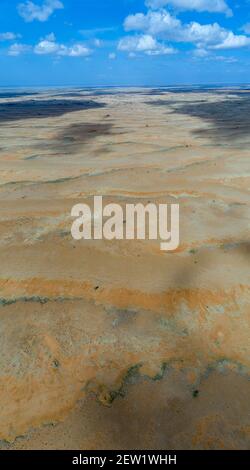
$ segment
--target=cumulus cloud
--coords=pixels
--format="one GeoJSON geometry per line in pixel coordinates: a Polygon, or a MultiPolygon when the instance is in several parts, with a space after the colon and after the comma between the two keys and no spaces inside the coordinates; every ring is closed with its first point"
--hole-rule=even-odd
{"type": "Polygon", "coordinates": [[[18,56],[29,51],[30,50],[30,46],[25,44],[17,43],[15,43],[11,45],[8,51],[8,55],[11,56],[18,56]]]}
{"type": "Polygon", "coordinates": [[[54,55],[58,56],[79,57],[85,57],[89,56],[92,52],[90,48],[83,44],[79,43],[75,43],[71,45],[67,45],[63,44],[57,42],[54,33],[50,33],[39,41],[35,46],[28,45],[19,43],[12,44],[8,51],[8,55],[13,56],[18,56],[24,53],[29,52],[34,53],[38,55],[54,55]]]}
{"type": "Polygon", "coordinates": [[[11,32],[3,32],[5,33],[0,33],[0,41],[9,41],[17,39],[21,37],[21,35],[11,32]]]}
{"type": "Polygon", "coordinates": [[[249,37],[242,35],[236,35],[232,32],[230,31],[222,42],[213,46],[212,47],[212,48],[217,50],[222,49],[233,49],[240,48],[248,46],[250,46],[250,37],[249,37]]]}
{"type": "Polygon", "coordinates": [[[224,13],[228,16],[232,16],[232,11],[227,4],[225,0],[146,0],[146,5],[153,9],[157,9],[169,5],[180,10],[192,10],[200,12],[205,12],[205,11],[213,13],[224,13]]]}
{"type": "Polygon", "coordinates": [[[40,55],[47,55],[54,54],[60,56],[78,57],[83,56],[88,56],[91,54],[91,50],[87,47],[85,45],[77,43],[69,46],[62,44],[56,42],[55,34],[51,33],[39,42],[34,48],[34,53],[40,55]]]}
{"type": "Polygon", "coordinates": [[[110,60],[115,60],[116,58],[116,53],[110,53],[108,57],[109,57],[110,60]]]}
{"type": "Polygon", "coordinates": [[[156,12],[149,11],[147,14],[139,13],[133,15],[129,15],[125,20],[124,25],[125,31],[141,31],[150,35],[155,36],[169,37],[169,39],[174,38],[175,32],[178,32],[178,36],[182,28],[181,21],[173,16],[168,12],[163,9],[162,11],[156,12]]]}
{"type": "Polygon", "coordinates": [[[20,3],[17,8],[20,16],[27,22],[31,22],[35,20],[42,22],[47,21],[49,17],[53,14],[55,10],[62,9],[64,8],[63,3],[59,0],[44,0],[42,4],[38,5],[29,0],[24,3],[20,3]]]}
{"type": "Polygon", "coordinates": [[[168,47],[161,43],[160,43],[150,35],[144,34],[146,35],[134,36],[127,36],[121,39],[118,45],[118,49],[122,51],[135,52],[143,52],[149,55],[161,55],[174,53],[174,49],[172,47],[168,47]]]}
{"type": "Polygon", "coordinates": [[[223,49],[238,48],[247,46],[250,44],[250,40],[247,36],[234,34],[233,32],[222,27],[217,23],[203,25],[197,22],[183,23],[177,18],[164,9],[163,9],[159,11],[153,11],[149,10],[146,14],[138,13],[134,15],[129,15],[125,20],[124,25],[125,31],[135,31],[136,33],[140,32],[145,35],[149,35],[158,40],[160,39],[180,43],[190,43],[204,49],[208,48],[223,49]]]}
{"type": "Polygon", "coordinates": [[[53,41],[49,41],[51,40],[44,39],[37,44],[34,49],[35,54],[42,55],[44,55],[56,53],[59,51],[60,46],[56,43],[53,41]]]}
{"type": "Polygon", "coordinates": [[[86,57],[90,55],[91,54],[91,50],[87,47],[81,44],[74,44],[74,45],[70,47],[64,46],[61,47],[63,48],[59,51],[59,55],[62,55],[72,57],[86,57]]]}
{"type": "Polygon", "coordinates": [[[157,43],[155,39],[152,36],[148,35],[144,35],[140,36],[132,37],[134,36],[128,36],[124,38],[120,41],[118,46],[119,50],[132,51],[141,51],[152,50],[157,48],[157,43]]]}

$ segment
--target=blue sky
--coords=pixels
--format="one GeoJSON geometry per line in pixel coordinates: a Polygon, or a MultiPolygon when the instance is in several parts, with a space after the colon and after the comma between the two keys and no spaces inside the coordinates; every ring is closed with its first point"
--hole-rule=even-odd
{"type": "Polygon", "coordinates": [[[0,0],[0,86],[120,86],[159,86],[179,84],[240,83],[250,83],[250,0],[70,0],[0,0]]]}

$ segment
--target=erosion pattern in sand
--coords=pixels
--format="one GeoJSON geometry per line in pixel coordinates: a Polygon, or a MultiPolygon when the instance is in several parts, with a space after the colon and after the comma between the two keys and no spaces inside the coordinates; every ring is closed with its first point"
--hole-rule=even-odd
{"type": "Polygon", "coordinates": [[[0,370],[0,436],[2,449],[65,448],[140,448],[237,449],[249,447],[249,314],[250,246],[249,242],[250,130],[250,92],[237,90],[129,90],[74,90],[46,92],[36,94],[2,93],[0,100],[0,169],[1,173],[0,276],[1,353],[0,370]],[[93,195],[103,195],[106,202],[178,202],[181,208],[181,246],[174,254],[161,252],[159,241],[74,241],[71,236],[71,208],[77,202],[92,202],[93,195]]]}

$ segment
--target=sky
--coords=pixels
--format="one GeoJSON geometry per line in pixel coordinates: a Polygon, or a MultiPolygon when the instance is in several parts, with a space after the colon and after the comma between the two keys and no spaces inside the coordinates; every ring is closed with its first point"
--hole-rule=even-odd
{"type": "Polygon", "coordinates": [[[0,86],[10,87],[75,86],[158,86],[204,84],[231,84],[250,83],[250,0],[78,0],[0,0],[0,86]]]}

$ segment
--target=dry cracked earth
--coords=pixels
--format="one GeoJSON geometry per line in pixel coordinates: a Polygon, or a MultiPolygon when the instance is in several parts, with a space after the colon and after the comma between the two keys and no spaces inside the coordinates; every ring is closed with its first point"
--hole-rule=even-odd
{"type": "Polygon", "coordinates": [[[246,449],[250,447],[249,317],[250,311],[250,241],[249,237],[250,137],[250,91],[237,89],[115,89],[97,90],[3,91],[0,96],[0,428],[0,449],[246,449]],[[181,245],[174,253],[161,252],[159,241],[74,241],[71,236],[71,207],[78,202],[91,203],[94,195],[103,195],[105,202],[179,203],[181,214],[181,245]]]}

